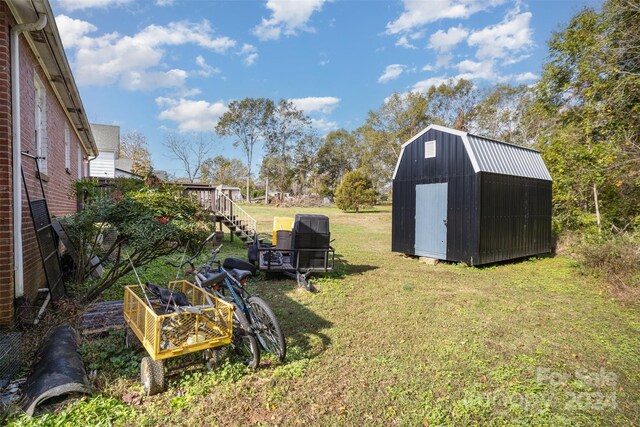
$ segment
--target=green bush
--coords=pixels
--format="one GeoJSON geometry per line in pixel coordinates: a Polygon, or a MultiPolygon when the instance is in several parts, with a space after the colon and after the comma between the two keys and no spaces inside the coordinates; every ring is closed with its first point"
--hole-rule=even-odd
{"type": "Polygon", "coordinates": [[[376,201],[376,194],[371,179],[365,175],[362,171],[357,170],[349,172],[344,176],[342,184],[338,186],[335,196],[335,203],[337,207],[344,211],[351,210],[358,212],[361,208],[373,206],[376,201]]]}
{"type": "Polygon", "coordinates": [[[640,288],[640,234],[634,233],[622,233],[602,236],[592,235],[584,237],[582,242],[577,245],[576,250],[577,255],[583,267],[588,271],[604,279],[616,287],[623,287],[640,288]]]}
{"type": "MultiPolygon", "coordinates": [[[[143,182],[133,183],[124,180],[121,187],[117,180],[107,193],[89,190],[83,211],[65,219],[64,224],[81,260],[76,277],[81,282],[94,268],[89,265],[89,261],[95,256],[99,257],[107,267],[106,272],[98,282],[90,288],[85,296],[85,300],[93,300],[132,270],[130,260],[136,268],[171,253],[188,242],[196,243],[203,240],[209,232],[212,222],[210,218],[195,201],[185,196],[179,188],[150,178],[143,182]]],[[[88,182],[83,184],[90,189],[92,184],[88,182]]]]}

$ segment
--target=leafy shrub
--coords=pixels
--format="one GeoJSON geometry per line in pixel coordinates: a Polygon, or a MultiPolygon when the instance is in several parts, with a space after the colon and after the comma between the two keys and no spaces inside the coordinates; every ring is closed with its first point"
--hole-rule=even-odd
{"type": "Polygon", "coordinates": [[[373,206],[376,201],[376,194],[371,179],[365,175],[362,171],[357,170],[349,172],[344,176],[342,184],[336,189],[335,201],[336,205],[343,211],[352,210],[358,212],[361,208],[373,206]]]}
{"type": "MultiPolygon", "coordinates": [[[[185,196],[179,188],[153,179],[136,182],[122,181],[122,186],[118,187],[119,180],[110,188],[108,193],[97,191],[86,191],[85,205],[82,211],[64,220],[65,227],[75,247],[79,251],[80,264],[77,279],[81,282],[95,267],[88,263],[94,256],[98,256],[108,268],[100,281],[91,287],[85,296],[85,300],[93,300],[132,270],[131,262],[137,268],[158,258],[168,255],[188,242],[196,242],[204,239],[212,223],[209,217],[195,201],[185,196]]],[[[92,182],[86,182],[85,186],[91,190],[92,182]]]]}
{"type": "Polygon", "coordinates": [[[110,377],[122,376],[137,377],[140,371],[140,362],[143,356],[143,353],[138,353],[124,345],[124,330],[110,330],[107,336],[97,339],[87,340],[78,348],[89,371],[97,370],[106,374],[110,377]]]}
{"type": "Polygon", "coordinates": [[[576,253],[584,268],[609,282],[617,287],[625,288],[627,287],[640,289],[640,234],[623,233],[601,237],[585,237],[576,249],[576,253]]]}

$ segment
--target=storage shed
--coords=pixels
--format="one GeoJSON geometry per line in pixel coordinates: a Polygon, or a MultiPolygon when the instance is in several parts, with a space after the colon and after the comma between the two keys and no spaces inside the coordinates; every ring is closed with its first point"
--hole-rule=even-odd
{"type": "Polygon", "coordinates": [[[403,144],[393,176],[392,251],[450,261],[460,261],[473,265],[478,265],[551,252],[552,179],[539,152],[522,147],[436,125],[431,125],[403,144]]]}

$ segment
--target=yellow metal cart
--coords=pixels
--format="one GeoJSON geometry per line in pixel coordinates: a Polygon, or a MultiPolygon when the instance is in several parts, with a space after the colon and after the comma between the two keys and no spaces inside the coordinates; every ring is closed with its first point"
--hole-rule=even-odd
{"type": "Polygon", "coordinates": [[[233,306],[187,281],[182,280],[169,283],[169,289],[184,293],[191,306],[179,307],[176,312],[165,314],[160,300],[148,300],[140,285],[126,285],[124,293],[124,318],[127,325],[148,353],[149,357],[144,357],[141,362],[141,379],[147,395],[157,394],[165,389],[164,367],[163,360],[169,358],[230,344],[232,339],[233,306]]]}

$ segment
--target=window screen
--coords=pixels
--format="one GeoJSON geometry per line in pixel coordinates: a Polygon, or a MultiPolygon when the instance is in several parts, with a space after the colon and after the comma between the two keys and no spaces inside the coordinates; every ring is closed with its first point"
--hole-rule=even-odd
{"type": "Polygon", "coordinates": [[[38,160],[40,172],[44,174],[48,174],[48,163],[47,130],[46,125],[47,121],[46,114],[46,93],[43,85],[38,76],[34,74],[35,98],[35,132],[36,154],[39,158],[38,160]]]}
{"type": "Polygon", "coordinates": [[[436,157],[436,141],[434,140],[432,141],[426,141],[425,144],[425,158],[432,158],[436,157]]]}
{"type": "Polygon", "coordinates": [[[69,171],[71,167],[71,156],[70,149],[71,151],[70,142],[70,133],[69,128],[67,124],[65,124],[65,132],[64,136],[65,148],[65,168],[69,171]]]}

